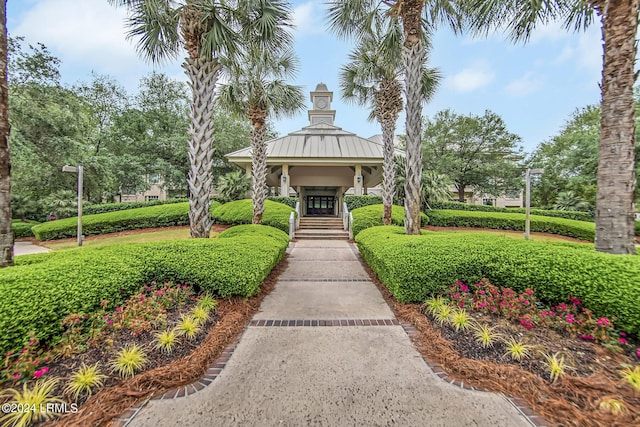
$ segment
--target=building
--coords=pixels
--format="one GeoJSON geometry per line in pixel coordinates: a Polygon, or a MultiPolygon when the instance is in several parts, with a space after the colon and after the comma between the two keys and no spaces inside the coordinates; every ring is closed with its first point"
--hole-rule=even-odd
{"type": "MultiPolygon", "coordinates": [[[[267,141],[267,186],[277,187],[280,195],[296,195],[301,202],[301,214],[305,216],[320,215],[339,216],[342,212],[342,203],[345,193],[360,195],[367,194],[369,189],[377,186],[382,182],[383,144],[374,140],[363,138],[334,125],[336,111],[331,109],[333,93],[321,82],[310,94],[312,109],[308,111],[309,125],[282,137],[267,141]]],[[[246,169],[249,174],[251,170],[251,148],[249,147],[225,155],[229,161],[246,169]]],[[[398,154],[404,154],[398,150],[398,154]]]]}
{"type": "MultiPolygon", "coordinates": [[[[504,208],[520,208],[524,207],[524,192],[521,190],[516,190],[499,197],[483,194],[476,194],[471,187],[466,187],[464,195],[466,204],[486,205],[504,208]]],[[[452,192],[452,200],[457,200],[458,194],[456,187],[452,185],[449,190],[452,192]]]]}

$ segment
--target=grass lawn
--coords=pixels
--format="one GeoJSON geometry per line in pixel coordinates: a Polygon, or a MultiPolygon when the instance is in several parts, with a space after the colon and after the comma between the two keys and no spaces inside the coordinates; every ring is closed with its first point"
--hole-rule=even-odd
{"type": "MultiPolygon", "coordinates": [[[[115,234],[87,237],[83,243],[83,246],[103,246],[128,243],[141,243],[171,240],[180,240],[189,238],[189,227],[170,228],[172,229],[156,231],[131,233],[123,234],[119,233],[115,234]]],[[[49,241],[44,246],[55,251],[77,248],[77,243],[75,239],[65,239],[62,241],[49,241]]],[[[211,231],[211,237],[216,237],[218,232],[211,231]]]]}
{"type": "MultiPolygon", "coordinates": [[[[428,226],[424,229],[437,231],[444,234],[449,233],[481,234],[492,234],[505,237],[520,239],[524,239],[524,233],[521,231],[481,229],[446,227],[434,227],[428,226]]],[[[592,242],[585,241],[573,238],[547,233],[531,232],[530,235],[531,240],[535,241],[552,242],[573,242],[593,246],[592,242]]]]}

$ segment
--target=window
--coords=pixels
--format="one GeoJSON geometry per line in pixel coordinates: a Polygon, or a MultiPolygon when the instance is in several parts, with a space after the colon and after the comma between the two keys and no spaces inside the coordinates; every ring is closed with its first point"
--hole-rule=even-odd
{"type": "Polygon", "coordinates": [[[492,199],[488,199],[484,198],[482,201],[482,203],[483,205],[492,206],[494,205],[494,200],[492,199]]]}
{"type": "Polygon", "coordinates": [[[155,195],[156,196],[146,196],[146,201],[159,200],[159,196],[155,195]]]}

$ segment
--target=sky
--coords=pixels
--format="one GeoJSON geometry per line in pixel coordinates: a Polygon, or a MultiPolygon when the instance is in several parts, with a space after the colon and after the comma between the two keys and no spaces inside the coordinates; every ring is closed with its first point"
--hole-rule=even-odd
{"type": "MultiPolygon", "coordinates": [[[[467,35],[457,36],[443,28],[434,34],[428,65],[439,69],[443,78],[435,96],[424,106],[423,115],[431,117],[440,110],[450,109],[459,114],[481,115],[488,109],[503,117],[509,131],[520,136],[525,151],[530,152],[540,143],[555,136],[578,108],[599,103],[602,48],[600,28],[595,24],[585,32],[571,34],[556,23],[537,28],[528,43],[513,44],[502,33],[483,38],[473,38],[467,35]]],[[[131,93],[136,93],[139,79],[154,70],[186,82],[179,60],[160,65],[153,65],[142,59],[136,52],[135,41],[126,39],[126,11],[109,5],[107,0],[9,0],[7,6],[7,25],[11,36],[24,36],[28,43],[43,43],[61,62],[62,81],[69,84],[90,80],[92,72],[112,76],[131,93]]],[[[343,102],[340,97],[338,84],[340,67],[347,62],[353,42],[339,39],[327,31],[324,1],[294,0],[295,49],[301,63],[298,76],[290,82],[303,88],[310,109],[309,93],[322,81],[334,92],[333,109],[337,110],[335,125],[366,138],[381,133],[377,122],[367,122],[368,110],[364,107],[343,102]]],[[[275,121],[275,129],[281,136],[310,124],[304,110],[294,117],[275,121]]],[[[404,116],[398,122],[398,134],[404,133],[404,116]]]]}

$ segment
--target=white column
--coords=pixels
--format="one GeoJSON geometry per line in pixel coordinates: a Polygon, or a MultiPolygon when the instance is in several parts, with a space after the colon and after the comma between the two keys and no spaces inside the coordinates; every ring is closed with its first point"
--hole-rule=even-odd
{"type": "Polygon", "coordinates": [[[282,172],[280,186],[280,195],[283,196],[288,196],[289,194],[289,190],[290,182],[288,172],[288,164],[283,164],[282,167],[282,172]]]}
{"type": "Polygon", "coordinates": [[[252,165],[249,163],[250,164],[246,164],[245,167],[246,174],[250,179],[251,175],[252,165]]]}
{"type": "Polygon", "coordinates": [[[363,195],[363,179],[361,165],[356,163],[355,167],[354,186],[354,195],[363,195]]]}

